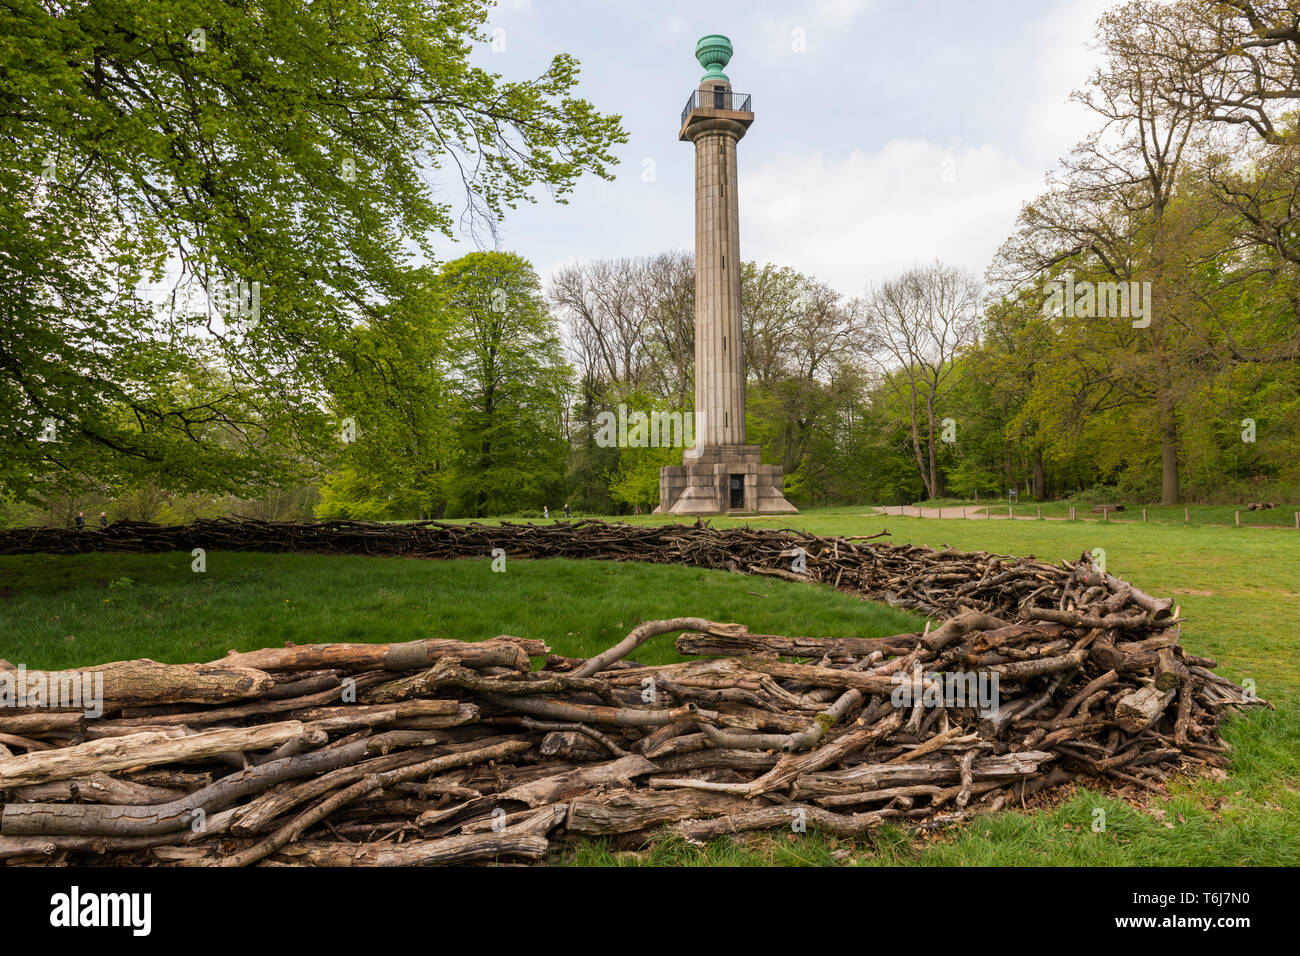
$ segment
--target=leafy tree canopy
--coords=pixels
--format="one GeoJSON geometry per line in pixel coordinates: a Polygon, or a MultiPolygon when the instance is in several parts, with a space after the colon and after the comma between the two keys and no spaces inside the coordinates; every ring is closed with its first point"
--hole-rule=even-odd
{"type": "Polygon", "coordinates": [[[619,120],[574,95],[579,64],[563,53],[537,78],[511,81],[470,64],[471,48],[485,41],[486,0],[246,0],[12,0],[0,9],[0,312],[0,481],[10,496],[34,496],[52,474],[62,485],[112,468],[147,468],[179,489],[239,490],[287,474],[333,434],[321,387],[350,329],[407,292],[413,260],[433,257],[433,242],[464,222],[481,229],[542,189],[562,199],[585,172],[609,178],[613,144],[626,141],[619,120]]]}

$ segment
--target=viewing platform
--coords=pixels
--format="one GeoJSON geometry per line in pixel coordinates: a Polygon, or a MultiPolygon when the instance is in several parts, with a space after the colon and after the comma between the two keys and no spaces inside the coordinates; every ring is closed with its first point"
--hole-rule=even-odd
{"type": "Polygon", "coordinates": [[[751,95],[734,92],[720,84],[716,89],[697,89],[689,96],[681,115],[681,130],[678,137],[682,141],[689,141],[686,130],[690,124],[703,119],[728,119],[738,122],[747,129],[754,121],[751,95]]]}

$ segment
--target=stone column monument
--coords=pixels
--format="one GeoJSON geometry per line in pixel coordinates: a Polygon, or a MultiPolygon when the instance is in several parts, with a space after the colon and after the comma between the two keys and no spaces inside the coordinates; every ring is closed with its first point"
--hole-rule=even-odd
{"type": "Polygon", "coordinates": [[[745,443],[745,369],[740,302],[740,264],[737,183],[737,144],[754,120],[750,96],[733,92],[728,78],[722,71],[732,56],[732,45],[725,36],[709,35],[697,42],[696,57],[706,73],[684,108],[679,139],[695,144],[695,445],[684,452],[683,465],[661,468],[659,514],[714,514],[732,512],[793,513],[797,510],[784,498],[782,466],[761,464],[761,447],[745,443]]]}

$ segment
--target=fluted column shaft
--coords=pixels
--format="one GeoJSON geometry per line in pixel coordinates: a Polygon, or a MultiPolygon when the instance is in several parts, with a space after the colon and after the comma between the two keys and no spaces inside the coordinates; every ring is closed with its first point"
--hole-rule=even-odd
{"type": "Polygon", "coordinates": [[[696,449],[745,444],[745,375],[740,294],[740,264],[737,179],[737,141],[746,133],[743,124],[723,118],[708,118],[693,123],[685,130],[695,146],[696,239],[695,244],[696,291],[695,362],[696,449]]]}

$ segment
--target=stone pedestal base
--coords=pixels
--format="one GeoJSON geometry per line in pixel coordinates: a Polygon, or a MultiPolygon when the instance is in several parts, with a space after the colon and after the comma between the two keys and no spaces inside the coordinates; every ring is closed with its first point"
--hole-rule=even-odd
{"type": "Polygon", "coordinates": [[[668,466],[660,468],[660,504],[654,513],[685,515],[720,514],[731,512],[771,513],[798,513],[783,495],[783,468],[778,465],[761,464],[761,447],[753,445],[707,447],[693,456],[688,452],[682,466],[668,466]],[[737,492],[733,499],[733,484],[737,492]]]}

